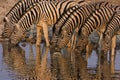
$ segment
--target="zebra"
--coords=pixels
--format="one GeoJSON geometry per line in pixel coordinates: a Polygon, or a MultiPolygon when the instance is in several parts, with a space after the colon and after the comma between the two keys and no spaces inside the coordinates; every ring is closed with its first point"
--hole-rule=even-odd
{"type": "Polygon", "coordinates": [[[54,35],[51,41],[51,42],[56,43],[53,45],[59,47],[57,48],[62,48],[66,46],[66,45],[69,41],[70,40],[72,35],[73,35],[75,29],[78,30],[75,28],[79,28],[81,27],[83,22],[85,21],[87,17],[96,10],[103,7],[112,7],[112,5],[105,1],[101,1],[99,2],[93,3],[86,5],[85,5],[81,7],[72,7],[68,12],[67,10],[66,14],[61,17],[54,25],[53,29],[54,35]]]}
{"type": "Polygon", "coordinates": [[[79,3],[79,4],[72,0],[67,1],[65,0],[60,2],[56,5],[58,6],[54,5],[54,3],[50,1],[49,2],[47,1],[42,1],[39,3],[35,3],[37,4],[33,6],[29,11],[25,13],[21,19],[15,24],[13,31],[10,38],[12,43],[15,44],[19,43],[19,42],[23,35],[29,27],[29,26],[33,24],[37,24],[37,40],[36,45],[38,46],[40,45],[41,37],[40,39],[41,35],[41,29],[43,29],[44,34],[46,41],[47,46],[49,46],[48,35],[48,29],[47,31],[48,26],[53,25],[55,23],[62,13],[66,11],[70,6],[79,5],[85,2],[81,1],[78,1],[82,3],[79,3]],[[22,34],[19,34],[20,33],[22,34]]]}
{"type": "Polygon", "coordinates": [[[81,48],[82,51],[86,46],[88,43],[88,38],[91,33],[96,30],[98,33],[100,37],[99,41],[98,45],[99,43],[99,48],[98,49],[100,53],[101,49],[101,43],[103,36],[103,32],[104,32],[106,28],[108,23],[109,23],[110,19],[111,21],[117,11],[117,8],[119,8],[119,6],[117,6],[112,8],[106,7],[102,7],[102,8],[97,10],[91,14],[91,16],[87,19],[83,25],[79,30],[78,32],[79,38],[78,39],[77,48],[81,48]]]}
{"type": "Polygon", "coordinates": [[[3,20],[4,24],[4,29],[2,35],[3,38],[7,38],[10,37],[10,34],[13,28],[12,28],[8,26],[13,26],[15,22],[16,24],[20,18],[34,5],[36,4],[34,3],[38,3],[42,1],[51,1],[55,3],[56,4],[57,4],[61,1],[59,0],[19,0],[12,8],[11,10],[10,8],[10,10],[5,16],[3,20]]]}
{"type": "Polygon", "coordinates": [[[120,33],[119,34],[120,28],[120,12],[117,12],[114,16],[113,18],[107,26],[107,27],[103,34],[103,39],[101,43],[101,47],[102,49],[105,53],[109,50],[112,49],[112,55],[114,55],[114,50],[116,46],[116,35],[119,35],[120,33]]]}
{"type": "Polygon", "coordinates": [[[9,27],[10,26],[14,25],[14,23],[17,23],[20,18],[25,14],[27,10],[30,10],[28,9],[34,5],[34,3],[38,3],[43,0],[19,0],[12,8],[5,16],[3,20],[4,24],[4,29],[2,35],[3,38],[8,38],[9,37],[11,32],[13,28],[9,27]]]}

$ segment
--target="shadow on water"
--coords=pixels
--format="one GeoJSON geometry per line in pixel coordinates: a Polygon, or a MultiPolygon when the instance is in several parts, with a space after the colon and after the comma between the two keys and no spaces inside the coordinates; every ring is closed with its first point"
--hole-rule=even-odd
{"type": "Polygon", "coordinates": [[[37,53],[36,50],[38,49],[36,49],[34,44],[32,44],[26,43],[26,46],[21,46],[21,43],[19,46],[12,48],[11,47],[11,52],[8,51],[8,44],[7,42],[3,42],[0,44],[0,79],[5,80],[120,80],[120,61],[119,63],[120,57],[119,58],[120,54],[118,49],[116,52],[116,54],[115,59],[110,60],[108,54],[102,54],[102,52],[99,56],[96,51],[97,50],[93,50],[91,55],[86,60],[85,54],[81,54],[77,51],[72,51],[72,54],[74,54],[74,59],[76,60],[68,60],[71,58],[68,58],[67,54],[70,54],[66,52],[71,52],[69,51],[63,50],[62,53],[58,52],[54,52],[54,49],[53,51],[54,53],[52,57],[50,57],[50,55],[51,49],[45,47],[44,42],[41,46],[40,51],[39,49],[37,53]],[[7,78],[1,77],[2,76],[8,76],[7,78]],[[41,55],[42,53],[42,57],[41,59],[41,55]]]}

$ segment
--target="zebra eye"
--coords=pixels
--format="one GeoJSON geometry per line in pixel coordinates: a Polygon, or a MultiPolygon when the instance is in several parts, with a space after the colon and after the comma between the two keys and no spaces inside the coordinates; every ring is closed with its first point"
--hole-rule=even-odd
{"type": "Polygon", "coordinates": [[[108,45],[109,43],[107,40],[106,44],[108,45]]]}
{"type": "Polygon", "coordinates": [[[4,17],[3,22],[7,22],[6,17],[5,19],[4,17]]]}
{"type": "Polygon", "coordinates": [[[81,40],[84,40],[84,38],[81,38],[81,40]]]}
{"type": "Polygon", "coordinates": [[[108,41],[106,44],[109,45],[108,41]]]}
{"type": "Polygon", "coordinates": [[[69,32],[68,35],[71,35],[69,32]]]}

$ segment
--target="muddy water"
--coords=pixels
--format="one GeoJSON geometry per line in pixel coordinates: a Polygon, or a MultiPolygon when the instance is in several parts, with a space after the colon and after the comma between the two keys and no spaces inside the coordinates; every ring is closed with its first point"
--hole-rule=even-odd
{"type": "MultiPolygon", "coordinates": [[[[35,45],[30,44],[28,43],[24,46],[23,47],[21,43],[19,46],[12,48],[11,47],[11,51],[9,51],[8,44],[8,43],[4,42],[0,43],[0,80],[120,80],[120,49],[116,50],[115,60],[114,58],[112,61],[110,61],[110,56],[105,54],[101,54],[101,59],[99,56],[96,52],[96,50],[94,50],[93,49],[92,54],[91,53],[86,61],[85,54],[78,54],[78,52],[74,52],[75,55],[76,53],[75,60],[74,59],[70,61],[68,57],[66,56],[66,52],[67,51],[63,50],[61,55],[58,51],[52,57],[51,59],[50,55],[50,51],[51,52],[49,48],[46,48],[44,44],[41,44],[41,47],[39,51],[42,53],[37,53],[36,50],[35,45]],[[42,58],[40,58],[40,55],[42,55],[42,58]]],[[[115,57],[111,57],[113,58],[115,57]]]]}

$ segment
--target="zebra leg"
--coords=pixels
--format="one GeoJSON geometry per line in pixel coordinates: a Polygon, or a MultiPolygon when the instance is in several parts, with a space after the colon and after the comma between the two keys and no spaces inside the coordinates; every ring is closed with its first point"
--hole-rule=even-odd
{"type": "Polygon", "coordinates": [[[43,29],[44,36],[45,38],[47,48],[48,47],[50,46],[48,35],[48,27],[46,23],[44,22],[40,22],[43,29]]]}
{"type": "Polygon", "coordinates": [[[111,50],[111,54],[113,57],[115,53],[116,41],[116,36],[115,34],[112,38],[111,50]]]}
{"type": "Polygon", "coordinates": [[[41,58],[41,46],[40,45],[41,41],[41,37],[42,31],[41,26],[37,26],[37,33],[36,46],[36,64],[39,64],[37,63],[41,64],[41,60],[40,62],[41,58]]]}
{"type": "Polygon", "coordinates": [[[73,48],[72,46],[73,50],[74,50],[76,46],[77,34],[78,33],[74,33],[72,37],[72,44],[73,48]]]}
{"type": "Polygon", "coordinates": [[[111,56],[111,73],[114,73],[115,63],[115,53],[116,41],[116,36],[115,34],[112,38],[111,51],[110,55],[111,54],[110,58],[111,56]]]}
{"type": "Polygon", "coordinates": [[[103,34],[99,32],[100,33],[98,33],[100,37],[99,40],[99,46],[98,53],[102,52],[101,51],[101,43],[103,38],[103,34]]]}
{"type": "Polygon", "coordinates": [[[92,43],[88,40],[88,43],[86,47],[86,59],[87,61],[89,57],[92,52],[93,48],[93,47],[92,43]]]}
{"type": "Polygon", "coordinates": [[[73,35],[72,36],[72,43],[73,49],[74,51],[77,44],[78,31],[80,29],[76,28],[73,35]]]}
{"type": "Polygon", "coordinates": [[[111,72],[113,75],[115,72],[115,56],[112,54],[110,57],[110,64],[111,62],[110,66],[111,72]]]}
{"type": "Polygon", "coordinates": [[[41,39],[42,34],[41,36],[42,32],[41,26],[37,26],[37,36],[36,47],[40,47],[41,39]]]}

